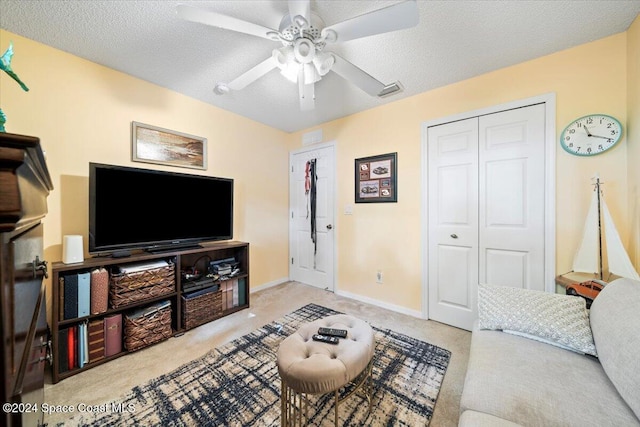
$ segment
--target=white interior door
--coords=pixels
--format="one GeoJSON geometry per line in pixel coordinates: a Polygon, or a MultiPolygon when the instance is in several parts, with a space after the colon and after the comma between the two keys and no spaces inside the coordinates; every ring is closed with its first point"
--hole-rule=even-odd
{"type": "Polygon", "coordinates": [[[427,133],[428,200],[427,229],[429,318],[469,330],[477,316],[477,284],[482,283],[545,290],[545,104],[538,104],[429,127],[427,133]]]}
{"type": "Polygon", "coordinates": [[[335,225],[334,221],[335,175],[335,147],[333,143],[297,151],[290,154],[290,279],[321,288],[334,291],[335,250],[334,243],[335,225]],[[314,244],[311,235],[311,194],[306,194],[305,189],[306,162],[316,159],[316,240],[314,244]]]}
{"type": "Polygon", "coordinates": [[[545,193],[544,188],[545,104],[540,104],[479,117],[479,189],[480,198],[479,211],[479,256],[479,282],[484,283],[545,291],[544,223],[545,193]]]}
{"type": "Polygon", "coordinates": [[[429,317],[441,322],[463,328],[472,323],[475,315],[478,273],[478,118],[472,118],[444,125],[432,127],[428,129],[428,242],[429,317]]]}

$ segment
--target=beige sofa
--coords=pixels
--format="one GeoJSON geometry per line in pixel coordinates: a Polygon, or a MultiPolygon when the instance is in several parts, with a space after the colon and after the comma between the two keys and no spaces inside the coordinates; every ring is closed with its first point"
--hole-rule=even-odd
{"type": "MultiPolygon", "coordinates": [[[[594,302],[585,319],[591,330],[597,356],[585,355],[547,343],[501,331],[481,329],[482,317],[473,330],[470,355],[461,402],[459,426],[605,426],[640,426],[640,282],[627,279],[618,279],[607,285],[594,302]]],[[[547,325],[539,325],[534,330],[544,332],[547,325]]],[[[515,312],[514,317],[521,318],[524,314],[515,312]]],[[[578,297],[558,296],[564,298],[580,298],[578,297]]]]}

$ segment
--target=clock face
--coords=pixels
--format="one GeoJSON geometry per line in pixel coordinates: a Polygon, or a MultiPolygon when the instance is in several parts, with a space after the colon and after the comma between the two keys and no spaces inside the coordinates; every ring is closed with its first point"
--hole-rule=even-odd
{"type": "Polygon", "coordinates": [[[571,154],[582,156],[590,156],[599,154],[612,148],[620,139],[622,135],[622,126],[618,120],[611,116],[600,114],[592,114],[576,119],[567,126],[562,133],[560,141],[563,149],[571,154]]]}

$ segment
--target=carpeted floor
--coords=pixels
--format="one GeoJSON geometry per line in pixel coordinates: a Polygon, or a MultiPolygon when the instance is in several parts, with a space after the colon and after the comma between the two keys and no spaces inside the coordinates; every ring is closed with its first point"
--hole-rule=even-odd
{"type": "MultiPolygon", "coordinates": [[[[280,383],[275,362],[279,343],[303,324],[338,312],[315,304],[309,304],[278,320],[266,325],[166,374],[134,388],[122,400],[112,401],[76,416],[60,425],[70,426],[81,425],[99,426],[116,425],[213,426],[279,426],[280,407],[279,402],[280,383]]],[[[367,419],[367,405],[359,395],[352,396],[340,407],[340,421],[345,425],[389,425],[406,426],[429,425],[437,398],[451,355],[447,350],[391,330],[377,328],[373,325],[376,337],[376,350],[373,369],[374,391],[372,413],[367,419]]],[[[332,425],[332,399],[319,399],[311,425],[317,426],[332,425]]]]}

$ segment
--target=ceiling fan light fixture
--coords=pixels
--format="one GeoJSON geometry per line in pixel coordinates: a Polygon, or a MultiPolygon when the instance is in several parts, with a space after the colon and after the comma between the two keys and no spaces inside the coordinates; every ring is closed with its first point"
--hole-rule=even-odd
{"type": "Polygon", "coordinates": [[[286,67],[293,59],[293,51],[292,47],[288,46],[277,49],[272,50],[272,56],[277,62],[279,68],[286,67]]]}
{"type": "Polygon", "coordinates": [[[316,55],[316,48],[314,44],[311,40],[304,38],[300,38],[295,41],[293,48],[294,57],[299,63],[303,64],[310,63],[316,55]]]}
{"type": "Polygon", "coordinates": [[[215,84],[214,91],[217,95],[223,95],[231,91],[241,90],[275,68],[280,69],[281,74],[290,81],[298,84],[300,104],[302,110],[310,110],[314,108],[315,98],[315,84],[331,70],[371,96],[387,97],[403,91],[402,85],[398,82],[386,85],[337,54],[323,51],[327,43],[343,42],[413,27],[419,22],[417,0],[407,0],[339,22],[327,27],[322,19],[310,9],[311,0],[288,0],[289,12],[282,17],[278,31],[248,21],[182,4],[177,6],[178,15],[186,20],[279,42],[284,46],[272,51],[272,55],[230,82],[215,84]]]}
{"type": "Polygon", "coordinates": [[[293,83],[297,83],[300,66],[296,61],[294,57],[293,46],[286,46],[281,48],[272,50],[272,56],[275,60],[279,69],[280,69],[281,73],[285,78],[293,83]]]}
{"type": "Polygon", "coordinates": [[[282,68],[281,69],[281,74],[288,80],[293,83],[296,83],[298,80],[298,76],[300,68],[301,68],[299,64],[293,63],[292,63],[287,66],[282,68]]]}
{"type": "Polygon", "coordinates": [[[320,76],[326,75],[331,69],[335,62],[335,58],[332,54],[323,52],[316,55],[313,60],[313,63],[316,69],[320,76]]]}
{"type": "Polygon", "coordinates": [[[377,96],[381,98],[383,98],[391,96],[403,91],[404,89],[403,85],[398,81],[395,82],[387,85],[379,92],[377,96]]]}

